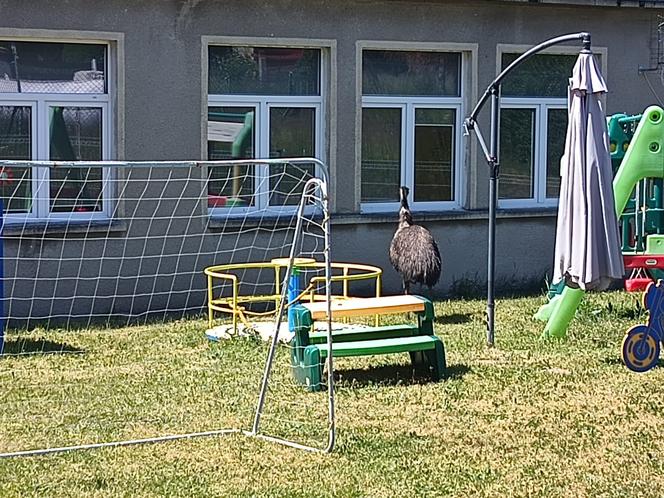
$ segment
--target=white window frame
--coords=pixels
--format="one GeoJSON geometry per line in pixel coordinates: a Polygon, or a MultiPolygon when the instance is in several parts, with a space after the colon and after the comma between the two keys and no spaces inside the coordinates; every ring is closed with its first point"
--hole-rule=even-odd
{"type": "MultiPolygon", "coordinates": [[[[102,112],[101,124],[102,128],[102,161],[110,160],[114,147],[113,140],[114,136],[115,116],[111,105],[119,99],[114,98],[114,85],[117,67],[115,59],[118,55],[119,49],[113,47],[112,40],[106,39],[68,37],[64,38],[45,36],[39,30],[35,32],[35,36],[7,36],[0,29],[0,39],[4,41],[29,42],[39,42],[61,44],[69,43],[102,45],[106,46],[106,71],[105,75],[106,93],[102,94],[90,93],[0,93],[0,106],[22,106],[31,108],[32,161],[49,160],[49,108],[55,106],[82,107],[100,108],[102,112]]],[[[32,211],[27,213],[6,213],[3,220],[8,223],[23,223],[32,221],[61,220],[85,221],[110,218],[113,211],[113,202],[111,198],[112,180],[116,173],[110,168],[102,168],[102,210],[95,212],[50,212],[50,170],[44,167],[34,167],[32,171],[32,211]]],[[[117,43],[121,42],[123,37],[115,35],[111,37],[117,43]]],[[[86,32],[79,35],[85,36],[86,32]]]]}
{"type": "MultiPolygon", "coordinates": [[[[268,158],[270,149],[270,109],[277,107],[310,108],[315,109],[314,136],[314,158],[324,161],[326,146],[326,120],[323,114],[328,108],[328,92],[330,77],[330,62],[335,45],[330,41],[294,40],[280,40],[256,38],[203,37],[204,94],[207,106],[204,114],[205,130],[207,130],[207,112],[210,107],[252,107],[257,111],[254,117],[255,127],[255,148],[254,155],[256,159],[268,158]],[[213,46],[229,46],[283,48],[300,48],[318,50],[320,55],[319,64],[319,95],[291,96],[268,95],[220,94],[209,94],[207,84],[209,48],[213,46]]],[[[257,165],[255,171],[254,205],[247,207],[208,207],[208,213],[213,216],[235,217],[250,214],[270,215],[291,214],[296,211],[298,205],[288,206],[269,206],[269,165],[257,165]]],[[[207,159],[207,132],[203,140],[204,155],[207,159]]]]}
{"type": "MultiPolygon", "coordinates": [[[[446,211],[461,210],[464,202],[463,195],[463,187],[465,179],[463,165],[466,158],[463,137],[463,124],[469,97],[474,98],[469,88],[471,73],[476,77],[476,68],[472,62],[476,60],[477,44],[451,43],[388,42],[370,41],[358,41],[356,45],[357,57],[356,61],[357,79],[356,85],[360,104],[360,112],[365,108],[402,108],[401,153],[401,165],[400,176],[401,184],[409,187],[411,194],[410,208],[414,211],[446,211]],[[416,52],[455,53],[460,55],[459,81],[460,95],[456,97],[444,96],[437,97],[399,96],[378,96],[364,95],[362,89],[363,52],[371,50],[416,52]],[[453,201],[414,201],[414,184],[415,108],[430,108],[455,110],[456,116],[454,144],[455,149],[452,167],[453,175],[453,201]]],[[[357,178],[357,196],[361,213],[377,213],[394,212],[399,207],[399,202],[369,202],[361,200],[361,169],[362,161],[361,154],[362,140],[360,131],[356,152],[358,173],[357,178]]],[[[357,122],[361,123],[361,115],[357,122]]]]}
{"type": "MultiPolygon", "coordinates": [[[[461,154],[462,140],[461,126],[463,119],[461,98],[388,97],[378,96],[368,96],[362,98],[362,109],[371,108],[401,109],[401,133],[400,182],[409,188],[412,194],[410,205],[413,210],[425,211],[458,209],[460,205],[459,198],[461,187],[461,181],[459,172],[461,168],[461,154]],[[454,157],[452,163],[453,186],[452,187],[454,200],[448,201],[414,201],[415,188],[415,130],[416,126],[415,111],[423,108],[430,109],[455,110],[455,116],[454,157]]],[[[365,201],[361,203],[362,213],[375,213],[392,211],[398,206],[399,202],[369,202],[365,201]]]]}
{"type": "MultiPolygon", "coordinates": [[[[321,115],[322,103],[320,97],[265,96],[237,95],[210,95],[208,99],[208,108],[213,107],[251,107],[255,109],[255,148],[254,155],[256,159],[269,158],[270,144],[270,113],[272,108],[286,107],[315,109],[314,140],[315,158],[320,159],[323,146],[323,121],[321,115]]],[[[249,207],[212,207],[208,209],[212,214],[239,215],[255,212],[278,214],[283,211],[291,212],[298,206],[288,207],[269,206],[269,165],[255,165],[255,178],[254,205],[249,207]]]]}
{"type": "MultiPolygon", "coordinates": [[[[535,110],[533,146],[533,197],[527,198],[501,199],[499,196],[498,206],[506,208],[553,207],[557,206],[558,197],[546,197],[547,161],[548,131],[547,125],[548,111],[552,109],[567,109],[567,99],[547,98],[502,98],[501,103],[501,109],[531,109],[535,110]]],[[[498,193],[500,196],[500,181],[498,193]]]]}
{"type": "MultiPolygon", "coordinates": [[[[533,163],[533,197],[516,199],[500,199],[500,180],[498,186],[498,207],[514,209],[526,208],[549,208],[558,206],[558,197],[546,197],[547,150],[548,142],[547,116],[549,109],[567,109],[567,96],[559,97],[501,97],[501,109],[507,109],[524,108],[535,109],[535,129],[533,163]]],[[[527,45],[504,44],[498,44],[496,48],[496,75],[502,70],[502,57],[504,53],[521,54],[533,47],[527,45]]],[[[579,46],[557,46],[542,51],[537,55],[579,55],[579,46]]],[[[607,47],[593,47],[593,53],[600,58],[600,65],[604,75],[607,70],[607,47]]]]}

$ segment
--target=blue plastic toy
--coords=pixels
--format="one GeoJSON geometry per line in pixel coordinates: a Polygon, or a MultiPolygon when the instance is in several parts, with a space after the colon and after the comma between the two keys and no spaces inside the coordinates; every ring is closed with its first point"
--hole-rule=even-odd
{"type": "Polygon", "coordinates": [[[647,325],[641,324],[634,326],[628,330],[622,344],[622,357],[625,364],[630,370],[637,372],[645,372],[657,365],[660,353],[660,343],[664,337],[664,282],[658,279],[657,283],[650,283],[643,295],[643,306],[649,310],[649,317],[647,325]]]}

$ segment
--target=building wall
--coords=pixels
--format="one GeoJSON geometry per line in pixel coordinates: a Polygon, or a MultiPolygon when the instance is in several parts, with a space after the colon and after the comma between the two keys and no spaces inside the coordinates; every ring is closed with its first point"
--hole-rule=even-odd
{"type": "MultiPolygon", "coordinates": [[[[638,113],[657,100],[645,78],[663,95],[664,89],[657,73],[639,74],[638,67],[652,65],[654,32],[661,9],[489,1],[405,1],[243,0],[215,1],[125,0],[56,2],[37,0],[26,2],[3,2],[0,6],[0,37],[37,35],[47,38],[79,31],[121,34],[122,46],[118,62],[119,81],[117,157],[128,160],[199,160],[204,146],[206,87],[202,37],[231,37],[275,39],[308,39],[333,41],[327,122],[327,160],[331,168],[333,205],[333,259],[377,264],[386,270],[384,292],[398,292],[401,283],[387,261],[388,246],[396,225],[396,214],[359,215],[358,161],[359,115],[357,44],[362,41],[476,44],[476,59],[471,62],[464,110],[466,115],[497,72],[496,45],[505,43],[531,46],[556,35],[589,30],[594,46],[606,49],[607,112],[638,113]]],[[[463,142],[469,159],[464,167],[465,211],[416,214],[416,219],[426,224],[438,239],[444,261],[443,278],[435,291],[443,295],[464,279],[484,280],[486,271],[487,170],[473,136],[463,142]]],[[[497,248],[497,280],[507,285],[539,277],[549,269],[554,254],[555,209],[499,212],[497,248]]],[[[20,256],[16,240],[8,240],[7,253],[20,256]]],[[[479,123],[488,134],[488,112],[481,114],[479,123]]]]}

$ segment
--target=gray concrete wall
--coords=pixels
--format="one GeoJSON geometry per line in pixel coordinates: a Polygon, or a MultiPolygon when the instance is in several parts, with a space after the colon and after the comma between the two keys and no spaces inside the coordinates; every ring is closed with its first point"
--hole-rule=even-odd
{"type": "MultiPolygon", "coordinates": [[[[502,291],[518,293],[532,291],[532,286],[546,274],[550,275],[555,239],[555,220],[548,216],[523,217],[517,214],[502,214],[497,223],[497,288],[502,291]]],[[[421,222],[431,230],[438,243],[443,261],[443,269],[440,283],[434,290],[434,294],[442,295],[481,290],[486,282],[487,266],[487,222],[486,217],[472,213],[444,221],[428,222],[426,215],[421,222]]],[[[334,258],[343,261],[364,261],[382,267],[384,271],[384,287],[387,292],[399,292],[402,284],[399,276],[389,263],[388,249],[397,221],[393,223],[337,223],[333,225],[334,243],[334,258]]]]}
{"type": "MultiPolygon", "coordinates": [[[[397,292],[401,284],[387,261],[387,250],[397,216],[359,216],[357,192],[358,97],[356,82],[356,43],[362,40],[477,44],[477,73],[464,90],[476,98],[496,74],[496,44],[532,45],[566,32],[591,31],[594,45],[607,48],[608,112],[638,113],[657,100],[645,78],[649,78],[654,90],[664,97],[664,86],[655,72],[640,76],[637,67],[651,65],[657,16],[664,11],[655,9],[470,0],[466,1],[419,1],[229,0],[225,1],[109,0],[104,2],[31,0],[0,2],[0,36],[39,34],[48,38],[74,31],[122,33],[123,37],[118,86],[123,89],[117,110],[121,126],[116,155],[131,160],[201,160],[205,103],[201,41],[203,36],[335,40],[336,50],[328,96],[333,103],[326,118],[335,215],[333,251],[334,259],[378,264],[386,270],[385,292],[397,292]]],[[[486,270],[486,238],[487,170],[481,158],[464,164],[470,210],[462,213],[428,213],[415,216],[435,232],[444,258],[444,276],[436,291],[445,294],[464,278],[483,280],[486,270]]],[[[541,276],[552,263],[555,211],[543,210],[536,212],[502,213],[498,227],[498,280],[505,283],[541,276]]],[[[9,255],[61,254],[61,242],[36,239],[10,240],[6,243],[9,255]]],[[[20,270],[21,279],[11,291],[28,297],[35,287],[29,265],[20,270]]],[[[142,251],[125,243],[126,232],[118,229],[111,234],[114,251],[142,251]]],[[[64,290],[65,282],[57,289],[37,286],[46,298],[64,290]]],[[[488,131],[486,112],[479,122],[488,131]]],[[[129,233],[140,228],[138,221],[128,228],[129,233]]],[[[464,147],[476,148],[473,138],[464,147]]],[[[200,234],[211,240],[219,235],[200,234]]],[[[120,271],[112,266],[103,271],[120,271]]]]}

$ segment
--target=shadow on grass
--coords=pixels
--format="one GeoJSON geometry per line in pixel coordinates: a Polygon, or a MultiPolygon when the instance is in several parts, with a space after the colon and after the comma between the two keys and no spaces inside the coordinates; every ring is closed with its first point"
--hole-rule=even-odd
{"type": "Polygon", "coordinates": [[[624,308],[616,310],[615,311],[611,310],[607,313],[607,316],[613,316],[620,319],[624,319],[632,321],[637,321],[645,324],[648,320],[648,312],[640,304],[632,308],[624,308]]]}
{"type": "Polygon", "coordinates": [[[138,317],[130,317],[122,318],[111,316],[104,319],[81,318],[77,319],[69,317],[59,318],[50,318],[45,320],[33,319],[21,320],[13,318],[6,328],[18,331],[28,331],[39,328],[54,330],[62,329],[69,332],[86,331],[91,329],[112,330],[133,327],[172,324],[185,321],[207,321],[207,315],[199,311],[184,312],[175,313],[154,312],[138,317]]]}
{"type": "Polygon", "coordinates": [[[84,350],[66,343],[60,343],[44,339],[40,340],[30,339],[18,339],[16,340],[7,340],[4,345],[2,356],[29,355],[61,353],[82,353],[84,350]]]}
{"type": "MultiPolygon", "coordinates": [[[[619,365],[623,367],[628,371],[630,371],[625,365],[621,357],[619,355],[615,356],[609,357],[604,358],[603,363],[613,366],[614,365],[619,365]]],[[[661,369],[664,368],[664,359],[660,358],[657,363],[653,368],[661,369]]],[[[638,375],[638,372],[632,372],[634,373],[638,375]]]]}
{"type": "Polygon", "coordinates": [[[435,318],[435,323],[445,325],[451,325],[467,323],[471,321],[472,317],[470,313],[451,313],[453,314],[441,315],[437,315],[435,318]]]}
{"type": "MultiPolygon", "coordinates": [[[[434,383],[429,373],[413,367],[412,365],[385,365],[377,367],[370,367],[367,369],[355,369],[335,370],[335,382],[338,387],[363,387],[379,385],[384,386],[411,385],[418,385],[430,383],[434,383]]],[[[467,365],[458,365],[448,366],[441,381],[456,379],[460,379],[471,370],[467,365]]]]}
{"type": "Polygon", "coordinates": [[[451,365],[446,368],[445,375],[445,380],[454,380],[463,378],[463,376],[472,371],[469,366],[461,364],[457,364],[455,365],[451,365]]]}

